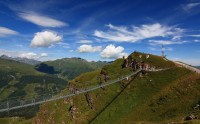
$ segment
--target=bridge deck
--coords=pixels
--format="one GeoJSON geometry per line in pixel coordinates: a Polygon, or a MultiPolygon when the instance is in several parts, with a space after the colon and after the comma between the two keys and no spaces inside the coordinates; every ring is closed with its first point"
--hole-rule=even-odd
{"type": "Polygon", "coordinates": [[[77,95],[91,91],[107,86],[112,84],[123,80],[127,78],[128,77],[129,77],[133,76],[137,74],[141,71],[143,70],[141,69],[139,69],[134,72],[130,74],[119,78],[108,82],[106,83],[100,84],[90,87],[86,88],[83,90],[79,91],[75,93],[67,93],[63,95],[59,96],[53,96],[53,94],[49,94],[44,96],[41,97],[43,98],[34,98],[22,101],[19,99],[11,100],[3,102],[0,102],[0,112],[8,111],[21,108],[31,106],[40,104],[48,102],[57,100],[73,96],[77,95]]]}

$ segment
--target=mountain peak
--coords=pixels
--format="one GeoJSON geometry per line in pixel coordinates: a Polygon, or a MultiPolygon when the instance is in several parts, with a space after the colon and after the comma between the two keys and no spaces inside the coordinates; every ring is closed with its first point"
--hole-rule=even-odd
{"type": "Polygon", "coordinates": [[[5,59],[12,58],[8,56],[3,54],[3,55],[0,56],[0,58],[5,59]]]}

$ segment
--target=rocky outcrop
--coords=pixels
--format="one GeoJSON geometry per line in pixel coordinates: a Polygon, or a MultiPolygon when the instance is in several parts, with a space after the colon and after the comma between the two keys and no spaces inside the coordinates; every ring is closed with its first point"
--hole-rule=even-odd
{"type": "Polygon", "coordinates": [[[85,94],[86,100],[87,102],[89,107],[93,110],[94,110],[92,99],[89,93],[88,92],[85,94]]]}

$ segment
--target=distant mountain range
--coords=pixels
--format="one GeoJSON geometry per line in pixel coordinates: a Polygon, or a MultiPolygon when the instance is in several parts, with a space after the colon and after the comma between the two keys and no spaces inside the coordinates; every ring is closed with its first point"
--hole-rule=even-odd
{"type": "Polygon", "coordinates": [[[16,61],[27,64],[34,65],[41,63],[41,62],[33,59],[23,58],[17,57],[13,58],[5,55],[4,55],[0,56],[1,59],[13,60],[16,61]]]}
{"type": "Polygon", "coordinates": [[[58,76],[67,80],[71,80],[72,79],[83,73],[96,70],[101,68],[105,65],[106,65],[110,64],[108,62],[100,61],[95,62],[95,61],[88,62],[87,60],[80,58],[75,57],[73,58],[68,58],[58,59],[53,61],[49,61],[43,62],[35,66],[35,69],[41,72],[49,74],[54,74],[58,76]]]}

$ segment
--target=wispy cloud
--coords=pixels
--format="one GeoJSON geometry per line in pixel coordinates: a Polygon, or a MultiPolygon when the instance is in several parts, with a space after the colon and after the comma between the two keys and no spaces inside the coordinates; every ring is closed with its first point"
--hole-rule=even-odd
{"type": "Polygon", "coordinates": [[[82,53],[95,52],[101,51],[102,47],[100,46],[95,46],[84,44],[85,45],[81,45],[78,49],[78,52],[82,53]]]}
{"type": "Polygon", "coordinates": [[[189,3],[183,6],[183,9],[186,11],[192,10],[191,9],[196,7],[199,6],[200,6],[200,2],[195,2],[197,3],[189,3]]]}
{"type": "Polygon", "coordinates": [[[197,35],[189,35],[187,36],[196,37],[200,37],[200,34],[195,34],[197,35]]]}
{"type": "Polygon", "coordinates": [[[61,42],[59,42],[56,44],[64,48],[70,48],[69,44],[67,43],[61,42]]]}
{"type": "MultiPolygon", "coordinates": [[[[162,49],[161,48],[149,47],[148,48],[149,50],[154,51],[161,51],[162,49]]],[[[165,51],[173,51],[173,48],[169,47],[167,47],[166,46],[165,51]]]]}
{"type": "Polygon", "coordinates": [[[162,25],[158,23],[154,23],[156,24],[144,25],[139,26],[141,27],[132,26],[134,27],[115,26],[111,24],[107,25],[106,25],[109,29],[110,30],[106,31],[95,30],[94,35],[94,36],[105,39],[110,41],[121,42],[137,42],[144,39],[158,37],[162,37],[171,36],[180,35],[184,30],[179,28],[166,26],[162,25]]]}
{"type": "Polygon", "coordinates": [[[8,28],[4,27],[0,27],[0,37],[6,36],[9,35],[17,35],[18,33],[18,32],[8,28]]]}
{"type": "Polygon", "coordinates": [[[23,48],[23,46],[24,45],[20,44],[15,45],[20,48],[23,48]]]}
{"type": "Polygon", "coordinates": [[[149,44],[152,45],[166,45],[179,44],[187,43],[189,41],[175,41],[161,40],[149,40],[149,44]]]}
{"type": "Polygon", "coordinates": [[[47,16],[38,14],[33,12],[20,12],[22,13],[18,13],[18,16],[24,19],[25,19],[25,20],[40,26],[45,27],[54,27],[52,28],[57,27],[62,27],[68,25],[67,23],[51,18],[47,16]]]}
{"type": "Polygon", "coordinates": [[[182,38],[180,37],[184,37],[179,35],[178,36],[174,36],[173,35],[172,40],[180,40],[182,38]]]}
{"type": "Polygon", "coordinates": [[[89,40],[81,40],[78,42],[76,43],[84,44],[93,43],[93,41],[89,40]]]}
{"type": "Polygon", "coordinates": [[[200,40],[194,40],[194,42],[200,42],[200,40]]]}

